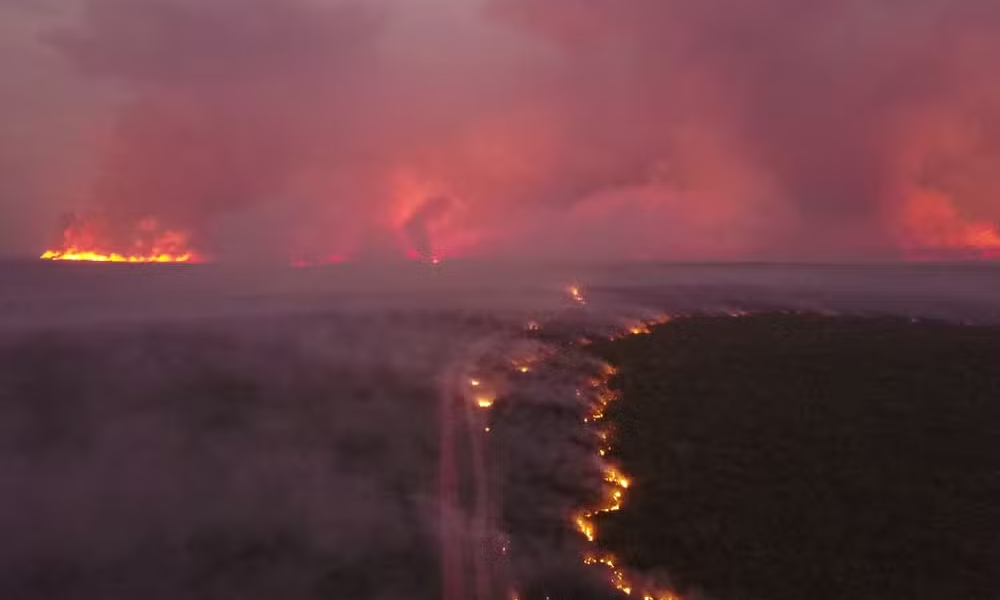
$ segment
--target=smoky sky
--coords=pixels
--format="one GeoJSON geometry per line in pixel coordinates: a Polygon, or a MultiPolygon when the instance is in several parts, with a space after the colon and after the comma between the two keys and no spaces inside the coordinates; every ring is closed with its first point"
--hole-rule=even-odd
{"type": "Polygon", "coordinates": [[[149,217],[190,233],[199,250],[214,257],[462,256],[664,258],[887,257],[915,249],[992,245],[1000,222],[1000,86],[991,70],[1000,58],[1000,4],[975,0],[882,1],[710,0],[696,3],[662,0],[80,0],[60,3],[0,0],[0,107],[5,127],[0,142],[0,252],[30,256],[51,243],[66,212],[93,213],[128,224],[149,217]]]}

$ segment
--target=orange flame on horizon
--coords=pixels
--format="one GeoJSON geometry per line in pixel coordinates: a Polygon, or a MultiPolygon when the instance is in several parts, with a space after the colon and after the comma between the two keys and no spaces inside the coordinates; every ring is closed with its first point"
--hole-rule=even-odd
{"type": "Polygon", "coordinates": [[[190,247],[190,235],[180,231],[162,228],[156,219],[149,217],[138,221],[133,229],[130,242],[118,244],[102,219],[76,217],[72,223],[63,230],[61,247],[48,249],[40,256],[41,260],[84,262],[143,263],[194,263],[203,262],[203,258],[190,247]]]}

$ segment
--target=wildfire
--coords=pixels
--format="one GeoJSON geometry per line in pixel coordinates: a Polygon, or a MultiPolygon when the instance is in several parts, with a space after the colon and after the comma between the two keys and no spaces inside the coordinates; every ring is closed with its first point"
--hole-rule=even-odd
{"type": "Polygon", "coordinates": [[[984,259],[1000,259],[1000,225],[981,221],[969,220],[962,214],[948,195],[933,191],[920,191],[909,196],[904,215],[904,244],[912,259],[942,254],[984,259]]]}
{"type": "MultiPolygon", "coordinates": [[[[630,479],[614,468],[609,468],[605,474],[605,479],[606,481],[623,489],[628,489],[630,485],[630,479]]],[[[605,438],[607,437],[605,433],[605,438]]]]}
{"type": "MultiPolygon", "coordinates": [[[[632,480],[617,467],[607,462],[605,458],[611,450],[609,431],[603,429],[595,431],[598,439],[597,451],[603,468],[603,478],[606,486],[599,504],[573,515],[573,523],[577,531],[591,544],[596,544],[598,535],[595,519],[601,514],[617,511],[622,508],[626,492],[632,485],[632,480]]],[[[586,553],[583,558],[584,564],[598,566],[607,570],[610,584],[623,595],[640,597],[644,600],[682,600],[670,591],[640,590],[639,586],[630,579],[625,570],[618,566],[617,561],[611,554],[586,553]]],[[[577,390],[577,396],[590,398],[592,402],[591,410],[583,420],[587,423],[593,423],[602,419],[608,406],[619,399],[619,395],[609,388],[610,379],[619,373],[613,365],[605,363],[602,367],[600,377],[587,380],[584,386],[577,390]]],[[[623,334],[636,336],[650,334],[652,326],[671,321],[669,316],[662,316],[652,320],[627,326],[623,334]]],[[[577,288],[571,288],[569,293],[582,304],[582,296],[577,288]]],[[[616,339],[614,334],[608,339],[616,339]]]]}
{"type": "Polygon", "coordinates": [[[467,396],[474,405],[482,409],[491,409],[496,402],[497,398],[496,393],[492,385],[487,385],[482,379],[476,378],[469,378],[466,382],[469,388],[467,396]]]}
{"type": "Polygon", "coordinates": [[[572,300],[579,305],[584,306],[588,303],[580,287],[576,285],[574,285],[567,288],[567,292],[572,300]]]}
{"type": "Polygon", "coordinates": [[[637,323],[629,326],[629,334],[634,336],[650,334],[651,330],[649,326],[644,323],[637,323]]]}
{"type": "Polygon", "coordinates": [[[153,218],[145,218],[135,224],[126,242],[120,244],[121,235],[115,235],[111,226],[103,219],[78,217],[63,230],[61,247],[48,249],[40,256],[42,260],[63,261],[130,263],[196,263],[204,260],[191,248],[189,236],[177,230],[165,229],[153,218]]]}
{"type": "Polygon", "coordinates": [[[531,355],[524,355],[511,359],[511,368],[518,373],[523,374],[531,373],[534,367],[543,359],[544,355],[540,354],[533,354],[531,355]]]}

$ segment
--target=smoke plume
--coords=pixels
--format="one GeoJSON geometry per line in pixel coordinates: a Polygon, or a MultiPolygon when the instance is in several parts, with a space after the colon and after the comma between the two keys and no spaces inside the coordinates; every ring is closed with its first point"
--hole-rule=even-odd
{"type": "Polygon", "coordinates": [[[711,0],[694,4],[672,0],[420,0],[85,0],[37,5],[7,0],[0,3],[3,30],[18,33],[0,48],[0,61],[12,75],[0,88],[0,107],[7,122],[23,122],[21,136],[0,142],[1,200],[8,254],[43,246],[60,213],[93,211],[130,226],[148,219],[189,236],[199,252],[217,258],[473,256],[685,259],[955,257],[1000,256],[1000,87],[990,69],[1000,57],[1000,6],[975,0],[797,2],[792,0],[711,0]],[[48,65],[35,97],[7,93],[40,64],[48,65]],[[33,139],[30,151],[18,152],[18,139],[33,139]],[[50,132],[55,118],[67,125],[50,132]]]}

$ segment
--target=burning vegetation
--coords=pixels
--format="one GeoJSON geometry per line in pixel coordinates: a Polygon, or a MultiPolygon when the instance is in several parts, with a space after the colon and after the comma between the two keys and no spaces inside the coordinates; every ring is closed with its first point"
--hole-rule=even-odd
{"type": "MultiPolygon", "coordinates": [[[[793,313],[757,313],[733,320],[716,314],[681,319],[647,336],[611,344],[597,340],[592,351],[629,373],[620,388],[628,401],[616,404],[608,417],[622,428],[614,454],[638,476],[643,495],[601,520],[602,544],[621,555],[595,550],[584,561],[607,570],[616,587],[634,598],[672,597],[637,592],[622,564],[668,571],[672,586],[686,597],[795,599],[886,598],[975,598],[995,595],[992,542],[996,514],[987,509],[997,462],[990,441],[995,421],[996,358],[1000,343],[996,326],[956,325],[931,321],[793,313]]],[[[584,520],[579,530],[590,540],[597,536],[596,525],[584,520]]]]}
{"type": "MultiPolygon", "coordinates": [[[[167,230],[192,235],[221,260],[228,254],[313,265],[332,255],[436,261],[469,256],[558,260],[856,260],[861,258],[1000,259],[1000,93],[994,68],[1000,58],[1000,10],[983,0],[930,0],[882,3],[875,10],[865,2],[804,3],[793,0],[714,0],[706,4],[666,0],[499,0],[427,2],[342,0],[77,0],[78,11],[16,11],[25,21],[8,45],[11,86],[45,72],[52,80],[4,98],[5,122],[18,123],[18,133],[2,139],[3,185],[4,219],[0,239],[14,254],[45,245],[17,228],[49,213],[30,205],[39,198],[66,196],[50,182],[65,180],[81,210],[161,217],[167,230]],[[66,64],[55,72],[38,62],[43,57],[66,64]]],[[[47,258],[136,261],[197,260],[199,255],[175,234],[133,236],[124,239],[62,242],[45,253],[47,258]]]]}
{"type": "MultiPolygon", "coordinates": [[[[625,596],[647,600],[680,600],[679,596],[665,586],[654,582],[648,582],[627,570],[616,556],[600,547],[597,521],[601,516],[620,511],[624,505],[627,491],[634,485],[631,477],[611,459],[613,430],[603,423],[609,407],[621,399],[621,395],[613,389],[612,382],[619,374],[619,370],[608,362],[601,362],[593,372],[585,376],[575,391],[576,398],[587,406],[581,415],[583,422],[593,435],[594,461],[600,466],[601,486],[596,501],[570,514],[570,525],[584,540],[586,546],[581,558],[584,565],[602,570],[607,584],[625,596]]],[[[653,318],[630,320],[600,338],[610,342],[626,337],[645,336],[651,334],[654,327],[670,322],[672,317],[664,314],[653,318]]],[[[569,300],[581,310],[587,310],[588,300],[584,288],[577,283],[565,287],[565,293],[569,300]]],[[[599,340],[589,338],[573,341],[574,346],[588,346],[599,340]]],[[[515,371],[530,372],[530,366],[514,360],[515,371]]],[[[533,334],[542,330],[539,323],[531,321],[526,329],[533,334]]],[[[471,385],[478,388],[479,382],[472,380],[471,385]]]]}
{"type": "MultiPolygon", "coordinates": [[[[671,591],[638,583],[638,579],[630,575],[613,554],[598,548],[598,533],[596,520],[600,515],[620,511],[623,506],[626,491],[632,486],[632,480],[608,459],[612,449],[610,431],[600,425],[609,406],[620,399],[620,394],[611,389],[611,380],[618,375],[617,369],[606,362],[599,376],[588,380],[587,385],[578,391],[578,395],[590,401],[591,409],[583,421],[595,430],[599,442],[596,447],[599,461],[602,466],[605,488],[600,502],[581,511],[573,516],[573,524],[592,549],[587,551],[583,557],[584,564],[601,568],[607,572],[608,582],[617,590],[627,596],[651,600],[680,600],[679,596],[671,591]]],[[[668,316],[645,323],[630,325],[621,333],[625,336],[649,334],[650,326],[669,321],[668,316]]],[[[619,336],[611,335],[609,341],[615,340],[619,336]]]]}
{"type": "Polygon", "coordinates": [[[95,216],[78,216],[73,217],[63,231],[61,244],[44,252],[41,256],[42,260],[132,263],[192,263],[203,262],[203,257],[193,249],[189,235],[185,232],[163,227],[157,219],[150,217],[141,218],[131,223],[126,227],[114,226],[108,219],[95,216]]]}

